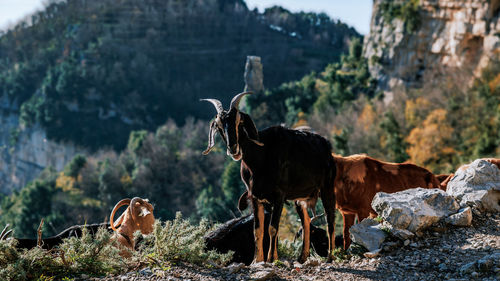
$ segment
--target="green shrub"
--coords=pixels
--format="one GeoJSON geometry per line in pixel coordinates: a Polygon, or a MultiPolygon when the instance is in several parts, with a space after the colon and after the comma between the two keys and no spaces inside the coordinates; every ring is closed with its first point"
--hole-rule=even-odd
{"type": "Polygon", "coordinates": [[[126,261],[119,254],[119,249],[115,247],[111,241],[111,234],[102,227],[95,236],[90,235],[85,228],[80,239],[74,237],[64,240],[60,247],[49,251],[38,247],[28,250],[23,249],[21,250],[15,248],[17,241],[13,239],[5,241],[0,241],[0,280],[55,280],[68,279],[69,276],[77,276],[84,274],[95,276],[100,276],[110,273],[120,273],[126,271],[129,267],[126,261]]]}
{"type": "Polygon", "coordinates": [[[148,258],[153,261],[158,265],[165,263],[186,262],[201,265],[209,266],[213,264],[224,265],[230,261],[233,253],[221,254],[214,251],[206,251],[203,236],[214,228],[210,227],[207,220],[202,219],[198,225],[193,225],[187,220],[183,219],[181,213],[177,212],[174,220],[163,223],[156,221],[152,235],[146,237],[144,242],[140,248],[139,258],[148,258]]]}
{"type": "Polygon", "coordinates": [[[405,27],[405,32],[410,33],[417,30],[421,24],[419,0],[406,0],[400,1],[386,0],[380,3],[380,8],[384,21],[390,24],[394,18],[398,18],[404,21],[405,27]]]}
{"type": "Polygon", "coordinates": [[[280,259],[291,260],[296,260],[299,255],[301,251],[302,240],[298,239],[293,242],[290,241],[286,239],[281,239],[283,240],[278,240],[278,256],[280,259]]]}
{"type": "Polygon", "coordinates": [[[120,250],[112,240],[112,234],[102,227],[98,231],[95,236],[90,235],[86,229],[83,229],[82,236],[81,238],[72,237],[64,241],[59,248],[64,252],[65,264],[70,272],[84,273],[94,275],[101,275],[107,273],[119,273],[125,271],[128,267],[127,261],[120,256],[120,250]]]}

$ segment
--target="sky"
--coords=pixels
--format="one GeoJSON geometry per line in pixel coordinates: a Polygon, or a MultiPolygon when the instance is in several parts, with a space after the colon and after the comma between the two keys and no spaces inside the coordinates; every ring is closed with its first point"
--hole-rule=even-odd
{"type": "Polygon", "coordinates": [[[250,10],[256,7],[262,12],[265,8],[277,5],[284,7],[293,12],[305,11],[306,12],[324,12],[330,16],[331,18],[338,19],[347,24],[354,27],[359,33],[366,35],[369,31],[369,25],[370,23],[373,0],[245,0],[250,10]]]}
{"type": "MultiPolygon", "coordinates": [[[[359,33],[366,34],[369,32],[369,26],[371,14],[372,0],[246,0],[247,6],[251,9],[256,7],[261,11],[268,7],[276,5],[280,5],[293,12],[303,11],[308,12],[324,12],[332,18],[340,20],[355,28],[359,33]]],[[[47,0],[0,0],[0,29],[5,29],[11,24],[15,23],[20,19],[29,14],[37,10],[42,9],[43,3],[47,0]]]]}

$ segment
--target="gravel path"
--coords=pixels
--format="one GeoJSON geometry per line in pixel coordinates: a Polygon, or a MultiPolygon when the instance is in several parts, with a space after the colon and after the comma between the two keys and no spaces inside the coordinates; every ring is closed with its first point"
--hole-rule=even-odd
{"type": "Polygon", "coordinates": [[[300,265],[286,262],[280,267],[268,264],[262,264],[255,266],[232,265],[225,268],[214,268],[210,269],[186,264],[178,265],[166,270],[156,270],[144,269],[138,272],[131,272],[125,275],[98,279],[94,280],[263,280],[267,279],[272,280],[485,280],[500,280],[500,214],[489,214],[479,217],[475,216],[472,227],[464,228],[437,226],[424,233],[405,246],[401,242],[393,244],[393,250],[385,251],[378,257],[372,259],[355,256],[341,262],[323,263],[317,260],[311,259],[304,265],[300,265]]]}

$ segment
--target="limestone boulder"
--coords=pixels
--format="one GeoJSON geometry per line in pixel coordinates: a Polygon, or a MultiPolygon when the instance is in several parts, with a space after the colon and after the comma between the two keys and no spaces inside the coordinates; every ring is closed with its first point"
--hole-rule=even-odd
{"type": "Polygon", "coordinates": [[[386,231],[382,230],[382,225],[376,221],[370,218],[366,218],[359,223],[352,226],[349,230],[351,238],[353,242],[362,246],[366,248],[368,251],[373,252],[381,248],[381,246],[387,236],[388,235],[386,231]]]}
{"type": "Polygon", "coordinates": [[[452,214],[455,214],[459,209],[459,205],[452,196],[441,190],[437,189],[414,188],[399,192],[393,193],[388,193],[380,192],[376,194],[372,202],[372,207],[381,217],[395,228],[400,229],[405,229],[415,233],[420,231],[445,218],[452,214]]]}
{"type": "Polygon", "coordinates": [[[470,164],[462,166],[455,172],[454,176],[447,185],[447,193],[455,197],[460,202],[460,206],[464,207],[469,206],[475,206],[482,210],[497,212],[500,212],[500,171],[497,166],[483,159],[478,159],[470,164]]]}

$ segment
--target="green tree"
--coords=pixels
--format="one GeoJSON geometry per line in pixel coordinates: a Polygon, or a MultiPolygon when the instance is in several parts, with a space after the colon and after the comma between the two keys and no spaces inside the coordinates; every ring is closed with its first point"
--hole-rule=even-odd
{"type": "Polygon", "coordinates": [[[335,134],[333,137],[333,147],[334,153],[339,154],[345,156],[350,154],[348,143],[349,134],[348,130],[344,129],[343,128],[340,134],[335,134]]]}
{"type": "Polygon", "coordinates": [[[406,154],[407,144],[403,138],[399,124],[395,118],[392,111],[389,111],[384,114],[384,118],[380,125],[383,132],[383,136],[385,136],[385,143],[381,146],[388,151],[388,156],[390,160],[396,162],[400,163],[406,161],[409,157],[407,153],[406,154]]]}

